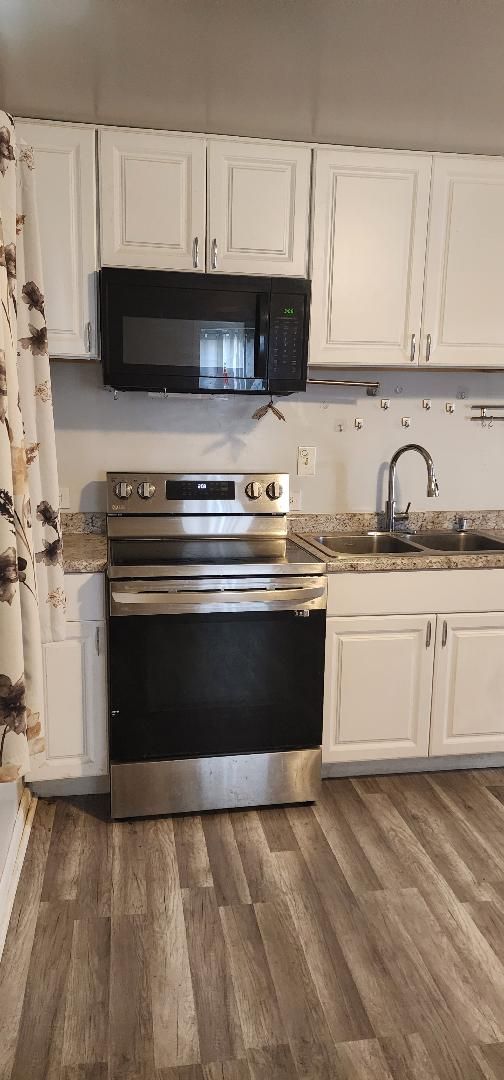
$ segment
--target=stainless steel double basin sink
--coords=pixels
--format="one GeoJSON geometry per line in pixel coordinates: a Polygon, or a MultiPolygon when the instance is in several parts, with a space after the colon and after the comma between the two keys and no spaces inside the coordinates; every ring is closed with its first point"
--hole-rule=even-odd
{"type": "Polygon", "coordinates": [[[359,557],[372,556],[435,554],[461,554],[499,552],[504,552],[504,540],[472,530],[458,532],[446,530],[399,534],[384,532],[370,532],[362,534],[335,533],[314,536],[305,534],[302,538],[308,541],[331,558],[347,555],[359,557]]]}

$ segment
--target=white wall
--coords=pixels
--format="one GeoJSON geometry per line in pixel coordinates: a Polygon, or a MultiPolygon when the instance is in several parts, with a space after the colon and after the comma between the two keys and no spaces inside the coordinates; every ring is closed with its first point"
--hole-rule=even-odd
{"type": "Polygon", "coordinates": [[[0,878],[4,867],[8,848],[15,822],[23,785],[14,783],[0,784],[0,878]]]}
{"type": "MultiPolygon", "coordinates": [[[[250,419],[253,411],[266,400],[262,397],[195,398],[190,396],[173,397],[166,401],[152,400],[144,394],[120,394],[117,401],[103,388],[99,365],[53,364],[52,373],[60,484],[70,487],[71,510],[105,510],[104,478],[107,470],[241,471],[275,469],[291,473],[291,489],[302,491],[302,509],[307,512],[368,511],[383,506],[386,465],[395,449],[411,440],[425,444],[435,460],[441,495],[435,504],[426,498],[425,466],[419,457],[411,455],[399,465],[399,494],[402,501],[410,498],[414,509],[496,509],[504,507],[504,423],[485,429],[469,420],[471,403],[488,402],[504,403],[504,375],[479,373],[393,372],[379,373],[382,385],[377,399],[335,388],[311,388],[307,393],[280,400],[287,422],[282,424],[270,414],[259,422],[250,419]],[[317,476],[301,480],[295,475],[298,444],[317,445],[317,476]],[[381,396],[392,399],[389,411],[380,409],[381,396]],[[421,407],[424,396],[433,399],[430,412],[421,407]],[[364,428],[358,432],[353,425],[356,417],[364,418],[364,428]],[[401,416],[411,417],[410,430],[401,427],[401,416]],[[455,402],[455,415],[446,413],[446,402],[455,402]]],[[[341,377],[360,377],[357,373],[342,372],[341,377]]],[[[375,373],[361,374],[361,378],[375,378],[375,373]]]]}

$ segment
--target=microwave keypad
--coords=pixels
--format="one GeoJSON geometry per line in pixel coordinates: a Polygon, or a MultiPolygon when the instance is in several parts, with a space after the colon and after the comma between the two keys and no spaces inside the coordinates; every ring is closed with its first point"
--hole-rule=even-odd
{"type": "Polygon", "coordinates": [[[286,295],[272,296],[270,322],[270,358],[269,369],[271,377],[282,378],[299,377],[302,367],[303,344],[304,306],[304,297],[299,295],[290,297],[286,295]]]}

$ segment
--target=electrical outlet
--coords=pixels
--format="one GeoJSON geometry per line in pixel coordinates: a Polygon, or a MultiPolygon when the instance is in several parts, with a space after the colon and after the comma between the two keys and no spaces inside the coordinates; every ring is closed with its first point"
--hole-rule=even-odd
{"type": "Polygon", "coordinates": [[[316,473],[316,447],[310,446],[298,446],[297,465],[297,472],[298,476],[314,476],[316,473]]]}
{"type": "Polygon", "coordinates": [[[291,491],[289,498],[289,510],[292,512],[300,511],[302,508],[302,495],[300,491],[291,491]]]}
{"type": "Polygon", "coordinates": [[[69,487],[61,487],[59,490],[59,508],[62,510],[70,510],[69,487]]]}

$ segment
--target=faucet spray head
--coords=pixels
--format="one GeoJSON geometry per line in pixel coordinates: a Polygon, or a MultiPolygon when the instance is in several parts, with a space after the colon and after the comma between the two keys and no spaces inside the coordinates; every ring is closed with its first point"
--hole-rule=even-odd
{"type": "Polygon", "coordinates": [[[434,474],[429,475],[427,489],[427,497],[439,497],[439,488],[437,480],[434,474]]]}

